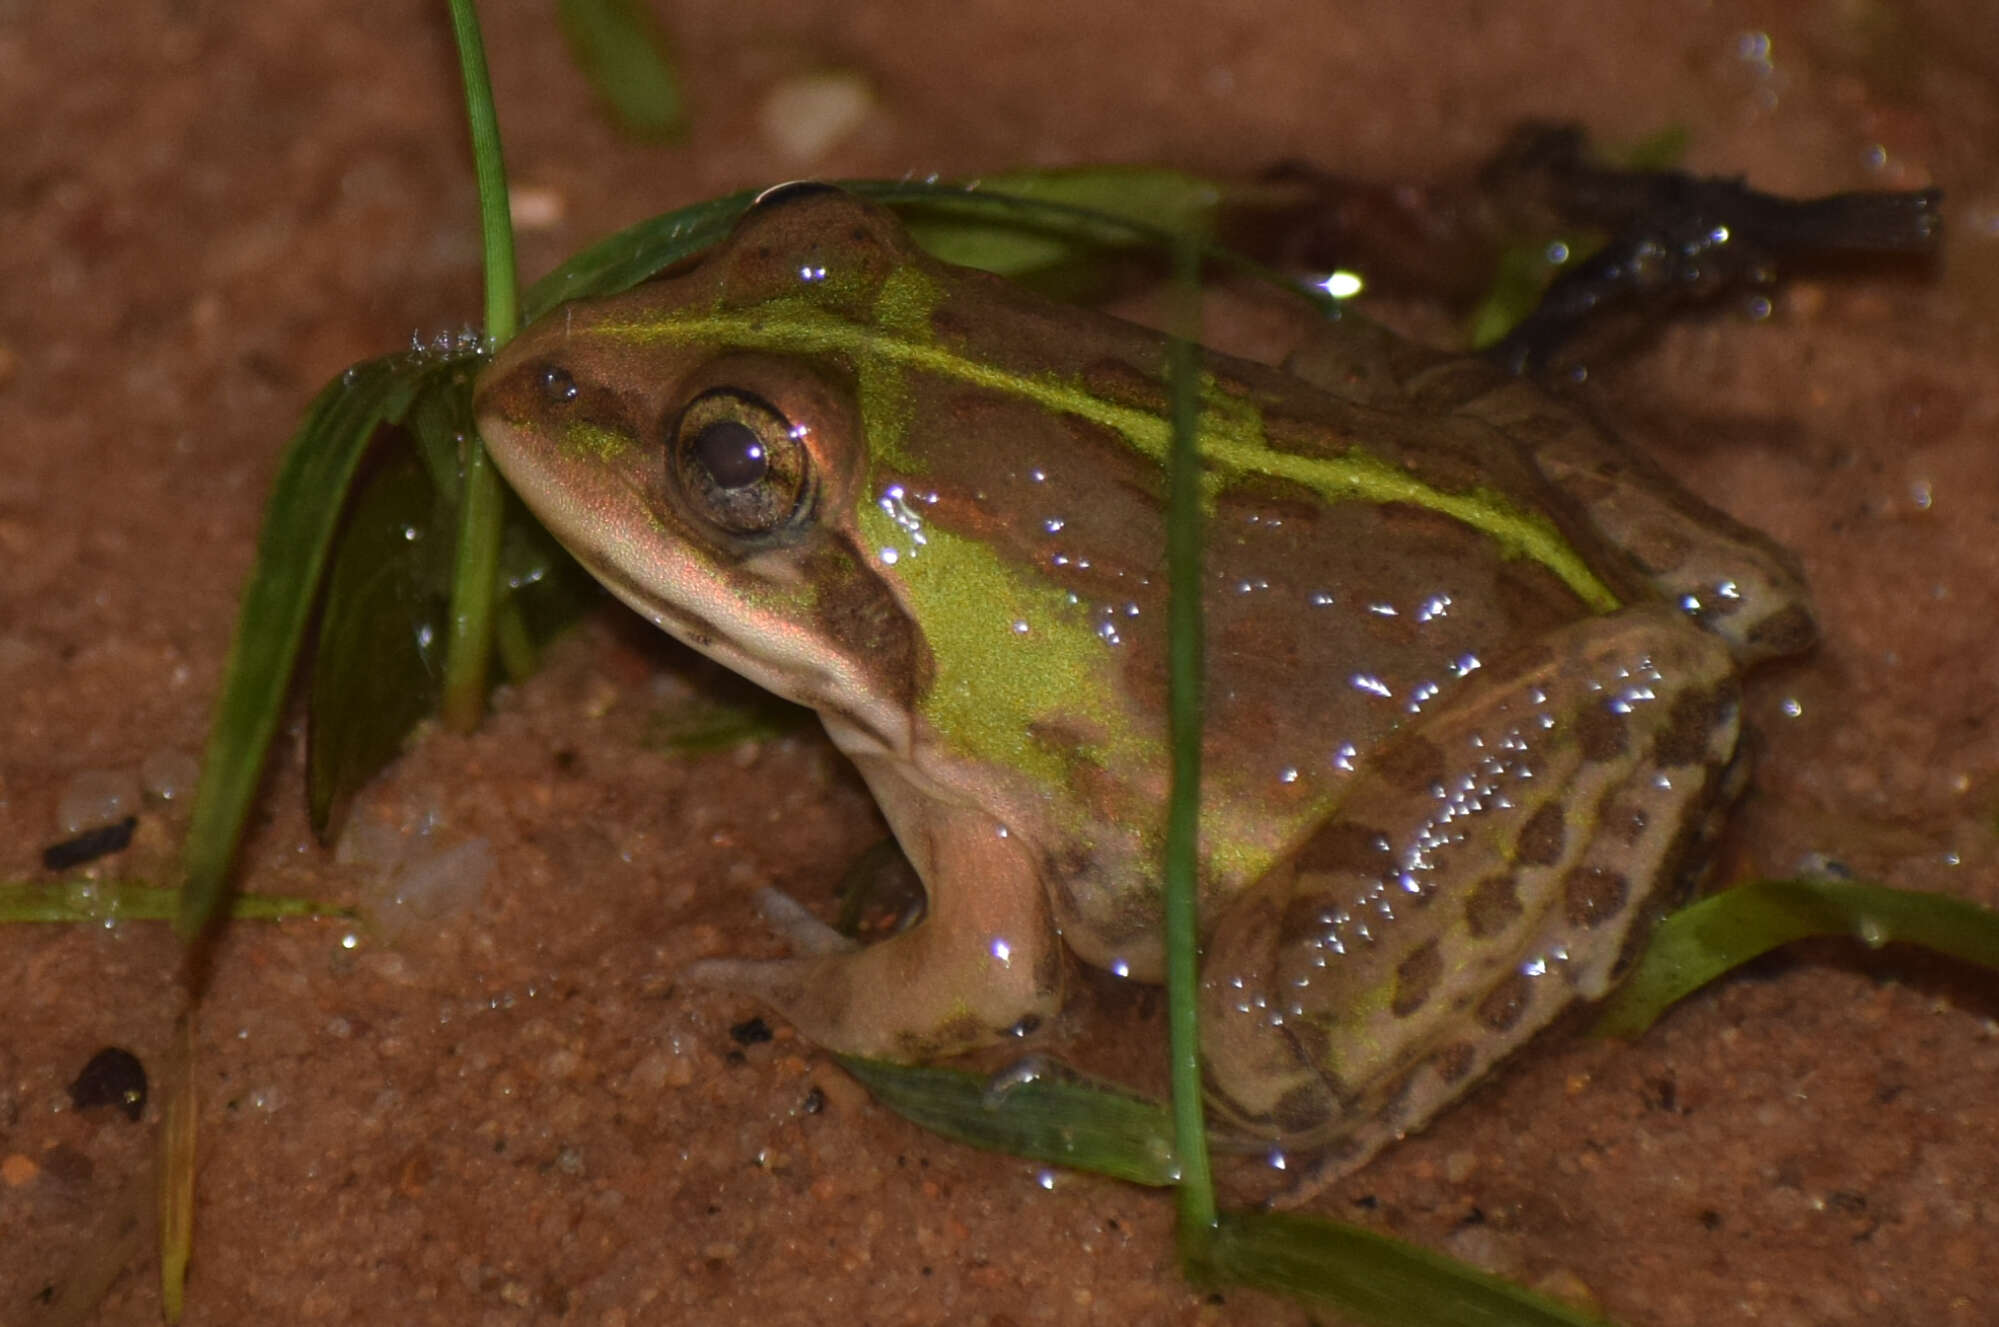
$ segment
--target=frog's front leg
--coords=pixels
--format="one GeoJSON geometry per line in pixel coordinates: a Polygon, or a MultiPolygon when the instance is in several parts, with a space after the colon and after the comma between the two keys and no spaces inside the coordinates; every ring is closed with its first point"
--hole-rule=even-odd
{"type": "Polygon", "coordinates": [[[1576,999],[1596,999],[1685,873],[1728,792],[1738,730],[1732,663],[1722,644],[1660,606],[1644,606],[1574,624],[1537,643],[1528,656],[1489,664],[1483,682],[1393,736],[1362,768],[1329,822],[1220,915],[1203,959],[1203,1055],[1218,1126],[1240,1144],[1326,1150],[1329,1173],[1342,1173],[1429,1118],[1576,999]]]}
{"type": "Polygon", "coordinates": [[[845,952],[772,960],[712,960],[692,965],[684,974],[692,981],[751,994],[776,1010],[813,1043],[837,1052],[909,1062],[939,1057],[990,1045],[1057,1013],[1062,1005],[1064,966],[1060,944],[1038,871],[1025,843],[982,810],[935,801],[913,790],[891,762],[857,761],[926,887],[929,902],[925,918],[887,940],[845,952]]]}

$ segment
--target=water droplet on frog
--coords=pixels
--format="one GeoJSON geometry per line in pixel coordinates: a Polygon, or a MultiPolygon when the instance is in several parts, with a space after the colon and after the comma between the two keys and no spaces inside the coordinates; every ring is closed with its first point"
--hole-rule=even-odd
{"type": "Polygon", "coordinates": [[[1841,860],[1821,852],[1806,853],[1798,860],[1795,870],[1796,874],[1816,879],[1832,881],[1850,881],[1855,877],[1852,868],[1841,860]]]}

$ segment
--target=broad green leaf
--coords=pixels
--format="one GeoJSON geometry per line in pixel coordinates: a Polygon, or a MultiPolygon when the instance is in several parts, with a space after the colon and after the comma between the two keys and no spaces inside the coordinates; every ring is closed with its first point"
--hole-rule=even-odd
{"type": "Polygon", "coordinates": [[[326,589],[310,686],[307,770],[308,807],[313,833],[325,842],[343,817],[354,794],[399,752],[409,731],[435,708],[442,681],[452,524],[422,463],[411,449],[397,449],[367,476],[353,500],[326,589]]]}
{"type": "Polygon", "coordinates": [[[378,426],[399,422],[422,390],[458,372],[459,360],[396,354],[355,366],[320,392],[285,452],[266,512],[256,560],[242,603],[195,800],[185,855],[186,880],[177,927],[187,937],[200,932],[215,914],[276,724],[352,476],[378,426]]]}
{"type": "Polygon", "coordinates": [[[1630,1036],[1643,1031],[1676,1001],[1726,972],[1782,944],[1807,937],[1848,936],[1873,949],[1894,942],[1907,943],[1999,971],[1999,912],[1949,896],[1893,889],[1869,883],[1794,879],[1745,884],[1697,902],[1662,920],[1633,971],[1603,1004],[1593,1030],[1602,1035],[1630,1036]]]}

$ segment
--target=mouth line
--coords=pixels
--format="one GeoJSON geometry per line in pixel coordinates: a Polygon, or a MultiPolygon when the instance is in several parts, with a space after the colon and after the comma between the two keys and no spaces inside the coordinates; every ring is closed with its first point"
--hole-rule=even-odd
{"type": "Polygon", "coordinates": [[[906,745],[865,708],[843,703],[830,675],[814,670],[820,685],[796,689],[813,695],[786,694],[761,679],[782,671],[774,661],[743,647],[737,634],[723,630],[710,618],[658,597],[618,567],[594,555],[577,554],[579,561],[622,602],[692,649],[776,695],[844,724],[849,730],[865,736],[881,754],[895,755],[906,745]]]}

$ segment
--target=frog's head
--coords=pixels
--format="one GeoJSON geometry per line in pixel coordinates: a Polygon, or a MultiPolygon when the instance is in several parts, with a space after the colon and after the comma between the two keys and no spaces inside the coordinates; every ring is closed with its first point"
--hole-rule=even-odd
{"type": "Polygon", "coordinates": [[[883,576],[885,550],[858,527],[880,498],[868,490],[870,441],[859,404],[868,394],[865,343],[908,312],[914,248],[888,214],[835,190],[796,185],[752,207],[725,243],[689,267],[623,294],[565,305],[519,334],[483,373],[475,396],[478,429],[513,487],[568,549],[618,597],[674,635],[769,689],[820,710],[887,752],[907,750],[910,711],[933,667],[923,633],[883,576]]]}

